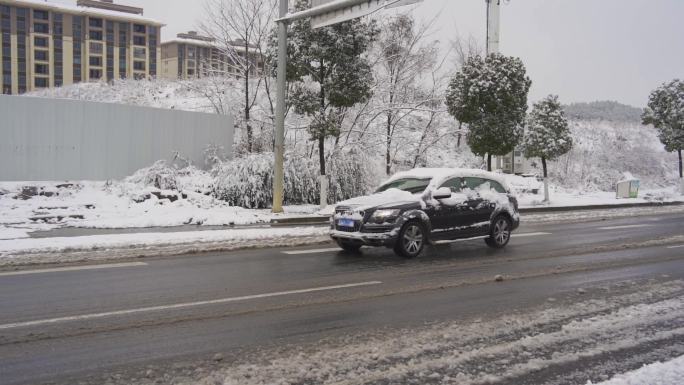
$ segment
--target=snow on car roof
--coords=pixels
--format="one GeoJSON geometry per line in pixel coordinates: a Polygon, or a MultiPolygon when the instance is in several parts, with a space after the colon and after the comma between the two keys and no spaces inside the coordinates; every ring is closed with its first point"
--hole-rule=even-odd
{"type": "Polygon", "coordinates": [[[431,179],[430,187],[436,187],[448,178],[455,177],[476,177],[488,179],[495,181],[502,185],[505,189],[510,190],[510,188],[504,177],[498,174],[478,169],[452,168],[417,168],[410,170],[396,173],[386,181],[383,184],[383,185],[396,180],[406,178],[427,179],[431,179]]]}

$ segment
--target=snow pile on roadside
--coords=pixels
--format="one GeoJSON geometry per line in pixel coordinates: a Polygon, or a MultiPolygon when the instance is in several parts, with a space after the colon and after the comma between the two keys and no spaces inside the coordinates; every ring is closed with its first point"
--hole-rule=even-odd
{"type": "Polygon", "coordinates": [[[590,380],[586,385],[677,385],[684,384],[684,355],[664,363],[658,362],[654,363],[633,371],[617,375],[610,380],[594,384],[590,380]]]}
{"type": "Polygon", "coordinates": [[[291,238],[307,236],[327,236],[328,228],[302,227],[297,228],[263,228],[184,232],[152,233],[119,234],[73,237],[26,239],[0,240],[0,257],[20,253],[24,254],[37,253],[55,253],[69,251],[98,250],[120,248],[151,247],[178,244],[224,242],[237,242],[251,240],[268,240],[282,238],[291,238]]]}

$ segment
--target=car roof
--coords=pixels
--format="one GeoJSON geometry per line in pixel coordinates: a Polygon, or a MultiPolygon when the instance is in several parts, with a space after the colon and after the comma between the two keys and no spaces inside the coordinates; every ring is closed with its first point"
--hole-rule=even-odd
{"type": "Polygon", "coordinates": [[[489,179],[497,182],[503,186],[506,190],[510,191],[510,188],[504,177],[499,174],[478,169],[454,168],[417,168],[410,170],[396,173],[386,181],[382,185],[396,180],[406,178],[427,179],[431,180],[430,187],[437,187],[449,178],[458,177],[475,177],[489,179]]]}

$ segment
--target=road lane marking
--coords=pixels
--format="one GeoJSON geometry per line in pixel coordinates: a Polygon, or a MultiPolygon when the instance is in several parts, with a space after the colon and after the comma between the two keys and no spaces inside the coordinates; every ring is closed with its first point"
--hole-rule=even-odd
{"type": "Polygon", "coordinates": [[[315,249],[303,250],[287,251],[283,251],[284,254],[291,255],[296,255],[311,254],[320,253],[335,252],[342,251],[342,249],[340,248],[325,248],[321,249],[315,249]]]}
{"type": "Polygon", "coordinates": [[[650,227],[654,225],[648,224],[636,224],[634,225],[627,225],[617,226],[601,227],[597,229],[602,230],[609,230],[628,229],[635,228],[650,227]]]}
{"type": "Polygon", "coordinates": [[[98,270],[114,268],[135,267],[143,266],[147,266],[149,264],[142,262],[134,262],[130,263],[106,264],[98,265],[76,266],[59,268],[45,269],[29,270],[6,272],[0,272],[0,277],[7,276],[12,276],[36,274],[41,274],[59,272],[79,271],[90,270],[98,270]]]}
{"type": "Polygon", "coordinates": [[[668,246],[667,248],[669,249],[684,248],[684,245],[678,245],[674,246],[668,246]]]}
{"type": "Polygon", "coordinates": [[[114,316],[128,315],[149,312],[190,308],[200,306],[245,301],[255,299],[259,299],[283,296],[335,290],[375,285],[383,284],[381,281],[364,282],[312,288],[277,292],[219,299],[203,301],[191,302],[123,310],[73,316],[13,323],[0,325],[0,330],[4,330],[32,326],[37,326],[64,322],[88,320],[104,318],[114,316]]]}

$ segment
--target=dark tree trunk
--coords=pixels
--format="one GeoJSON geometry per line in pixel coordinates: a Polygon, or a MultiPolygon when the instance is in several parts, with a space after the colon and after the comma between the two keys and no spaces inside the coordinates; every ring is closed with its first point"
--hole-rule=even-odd
{"type": "Polygon", "coordinates": [[[462,135],[462,122],[459,122],[459,125],[457,139],[457,148],[460,148],[462,135]]]}
{"type": "Polygon", "coordinates": [[[391,144],[392,140],[391,133],[391,123],[392,117],[391,113],[387,113],[387,129],[386,152],[386,174],[389,176],[391,173],[391,144]]]}
{"type": "Polygon", "coordinates": [[[547,173],[547,165],[545,157],[541,157],[543,168],[543,174],[544,178],[547,178],[548,174],[547,173]]]}
{"type": "Polygon", "coordinates": [[[245,39],[245,57],[246,61],[245,66],[245,118],[247,134],[247,151],[251,153],[253,150],[253,132],[250,120],[250,112],[249,89],[249,74],[250,66],[248,53],[249,51],[249,44],[247,43],[247,39],[245,39]]]}
{"type": "Polygon", "coordinates": [[[325,138],[322,136],[320,136],[318,142],[319,155],[320,169],[320,175],[326,175],[325,154],[325,138]]]}
{"type": "Polygon", "coordinates": [[[492,155],[488,153],[487,156],[487,171],[492,171],[492,155]]]}
{"type": "Polygon", "coordinates": [[[680,178],[684,178],[683,169],[682,148],[678,150],[679,160],[679,172],[680,178]]]}

